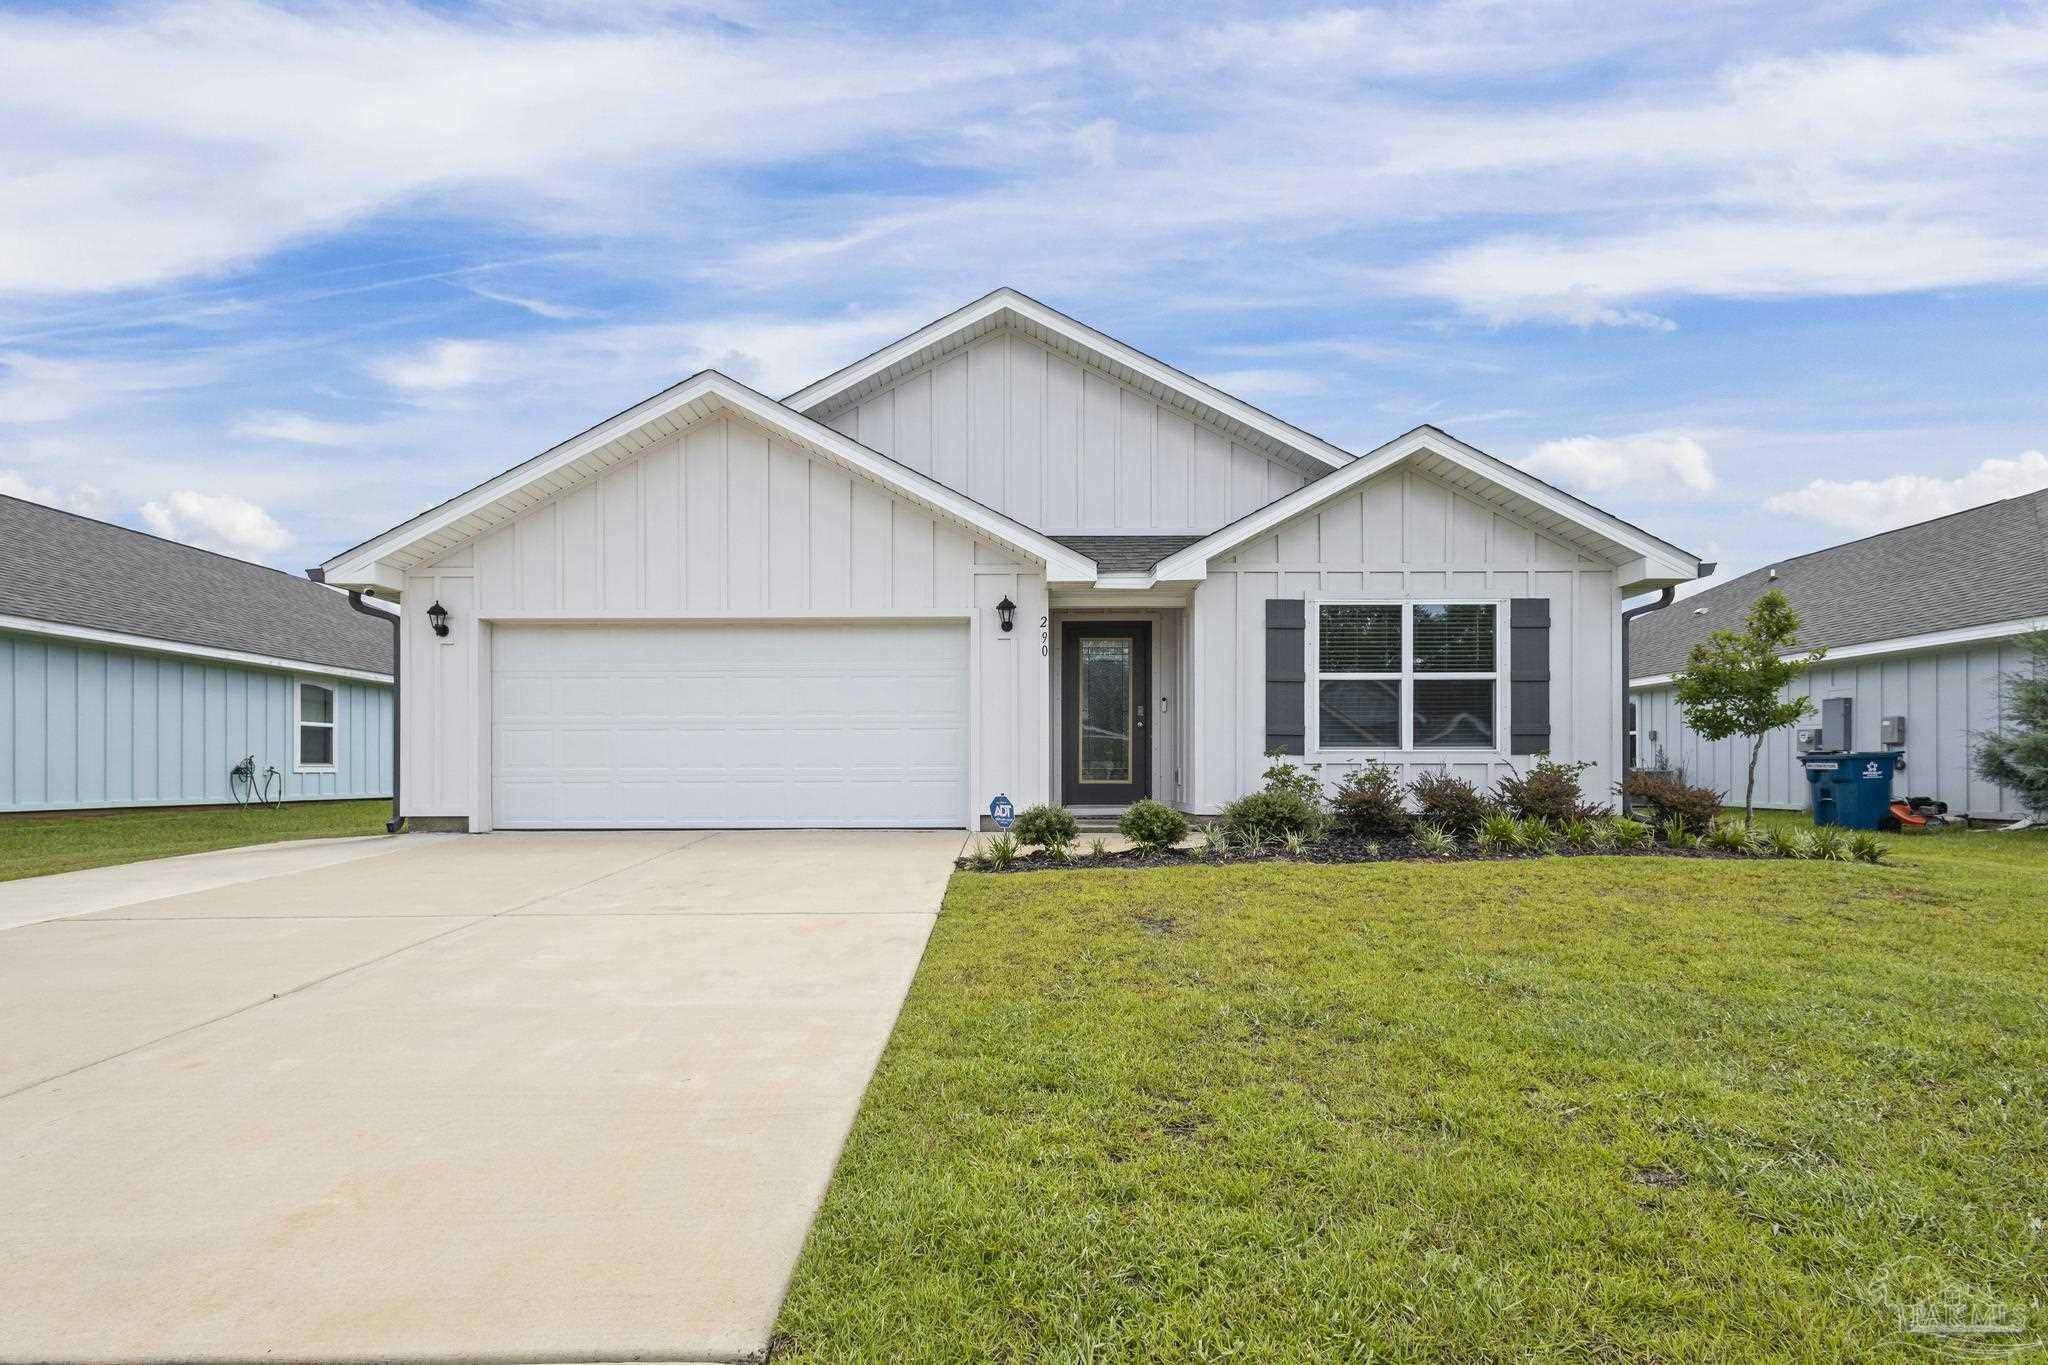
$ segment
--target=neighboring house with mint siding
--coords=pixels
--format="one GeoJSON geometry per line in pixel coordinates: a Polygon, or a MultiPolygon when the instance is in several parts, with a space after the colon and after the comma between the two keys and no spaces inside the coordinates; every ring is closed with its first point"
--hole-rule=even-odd
{"type": "Polygon", "coordinates": [[[1258,785],[1272,748],[1319,765],[1327,781],[1371,759],[1490,782],[1546,753],[1586,765],[1587,794],[1604,801],[1620,774],[1624,685],[1619,614],[1625,597],[1697,578],[1698,557],[1427,425],[1355,455],[1019,293],[1003,288],[778,401],[715,371],[698,374],[446,501],[422,480],[419,515],[327,561],[325,581],[405,601],[403,813],[420,829],[788,825],[975,827],[998,797],[1105,811],[1150,796],[1203,815],[1258,785]]]}
{"type": "Polygon", "coordinates": [[[291,801],[390,795],[392,774],[392,627],[353,610],[344,595],[294,575],[11,497],[0,496],[0,812],[228,803],[238,798],[229,772],[251,758],[258,785],[275,768],[272,789],[291,801]]]}
{"type": "Polygon", "coordinates": [[[1895,796],[1929,796],[1947,802],[1952,812],[1991,820],[2027,815],[2014,793],[1975,776],[1973,754],[1982,737],[2001,725],[2008,676],[2030,665],[2016,637],[2048,626],[2048,490],[2004,500],[1777,562],[1635,620],[1630,641],[1637,758],[1644,767],[1664,764],[1739,801],[1745,785],[1747,756],[1742,740],[1704,742],[1685,725],[1671,686],[1695,644],[1720,629],[1740,630],[1749,607],[1766,589],[1782,590],[1800,615],[1802,645],[1827,647],[1827,657],[1789,689],[1814,702],[1814,718],[1770,735],[1758,765],[1758,805],[1804,810],[1810,795],[1799,760],[1799,731],[1818,728],[1820,705],[1829,698],[1849,698],[1855,750],[1903,749],[1905,763],[1894,784],[1895,796]]]}

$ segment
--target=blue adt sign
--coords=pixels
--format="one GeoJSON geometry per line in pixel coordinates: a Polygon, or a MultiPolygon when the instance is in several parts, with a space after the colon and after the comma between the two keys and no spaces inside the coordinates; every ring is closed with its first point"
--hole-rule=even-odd
{"type": "Polygon", "coordinates": [[[1006,795],[998,794],[989,804],[989,812],[992,822],[998,830],[1007,830],[1013,822],[1015,813],[1014,805],[1006,795]]]}

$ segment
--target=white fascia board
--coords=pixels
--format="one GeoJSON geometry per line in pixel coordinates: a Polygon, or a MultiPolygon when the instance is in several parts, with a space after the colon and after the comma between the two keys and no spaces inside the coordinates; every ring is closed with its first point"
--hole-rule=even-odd
{"type": "Polygon", "coordinates": [[[615,440],[680,408],[709,400],[783,434],[848,469],[1045,564],[1048,582],[1093,582],[1097,571],[1094,561],[900,463],[882,455],[716,371],[705,371],[468,491],[328,561],[322,568],[326,582],[349,587],[372,586],[395,592],[384,581],[393,571],[378,561],[457,522],[511,492],[578,461],[615,440]]]}
{"type": "Polygon", "coordinates": [[[0,615],[0,631],[33,635],[78,643],[197,659],[205,661],[301,673],[387,685],[393,680],[389,674],[182,642],[11,615],[0,615]]]}
{"type": "Polygon", "coordinates": [[[806,413],[885,371],[919,351],[1007,310],[1115,365],[1123,366],[1192,401],[1213,409],[1333,470],[1352,463],[1352,454],[1006,286],[934,322],[887,347],[784,398],[784,405],[806,413]]]}
{"type": "MultiPolygon", "coordinates": [[[[1904,654],[2000,640],[2048,629],[2048,617],[2018,619],[1840,647],[1830,647],[1815,667],[1825,667],[1835,663],[1904,654]]],[[[1660,674],[1631,679],[1630,690],[1645,690],[1671,685],[1677,674],[1660,674]]],[[[1782,658],[1795,658],[1810,652],[1810,647],[1787,651],[1782,658]]]]}
{"type": "Polygon", "coordinates": [[[1618,567],[1645,575],[1641,581],[1660,583],[1689,581],[1699,576],[1699,559],[1427,425],[1409,433],[1238,520],[1159,563],[1152,572],[1157,581],[1200,581],[1206,577],[1208,562],[1272,530],[1424,451],[1459,465],[1529,503],[1589,529],[1634,557],[1618,567]]]}

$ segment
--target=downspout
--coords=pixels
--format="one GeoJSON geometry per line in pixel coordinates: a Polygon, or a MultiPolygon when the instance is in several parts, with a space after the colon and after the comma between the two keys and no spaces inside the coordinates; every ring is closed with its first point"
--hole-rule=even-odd
{"type": "MultiPolygon", "coordinates": [[[[1626,755],[1630,705],[1632,701],[1630,651],[1630,629],[1634,619],[1669,607],[1675,599],[1675,585],[1666,585],[1654,602],[1624,610],[1621,614],[1621,689],[1619,717],[1621,728],[1621,751],[1626,755]]],[[[1715,562],[1700,562],[1697,579],[1710,577],[1717,567],[1715,562]]],[[[1631,802],[1625,790],[1618,790],[1621,813],[1626,816],[1632,811],[1631,802]]],[[[1628,775],[1623,772],[1623,783],[1628,775]]]]}
{"type": "MultiPolygon", "coordinates": [[[[401,701],[402,650],[401,617],[395,612],[389,612],[364,605],[362,591],[352,589],[347,591],[348,602],[352,609],[362,614],[388,622],[392,633],[392,722],[393,730],[392,759],[393,769],[391,818],[386,825],[387,833],[396,834],[404,828],[404,818],[401,812],[402,752],[401,701]]],[[[324,583],[324,573],[318,567],[305,571],[312,581],[324,583]]]]}

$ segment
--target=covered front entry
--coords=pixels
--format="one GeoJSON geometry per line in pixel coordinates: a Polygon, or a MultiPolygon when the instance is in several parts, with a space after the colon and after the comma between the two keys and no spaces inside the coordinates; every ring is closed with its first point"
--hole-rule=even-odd
{"type": "Polygon", "coordinates": [[[1151,624],[1147,622],[1106,622],[1070,620],[1064,625],[1061,667],[1061,764],[1063,804],[1082,807],[1125,804],[1151,796],[1151,624]]]}
{"type": "Polygon", "coordinates": [[[964,620],[927,621],[501,625],[492,630],[492,799],[498,828],[959,827],[966,822],[970,741],[968,627],[964,620]]]}

